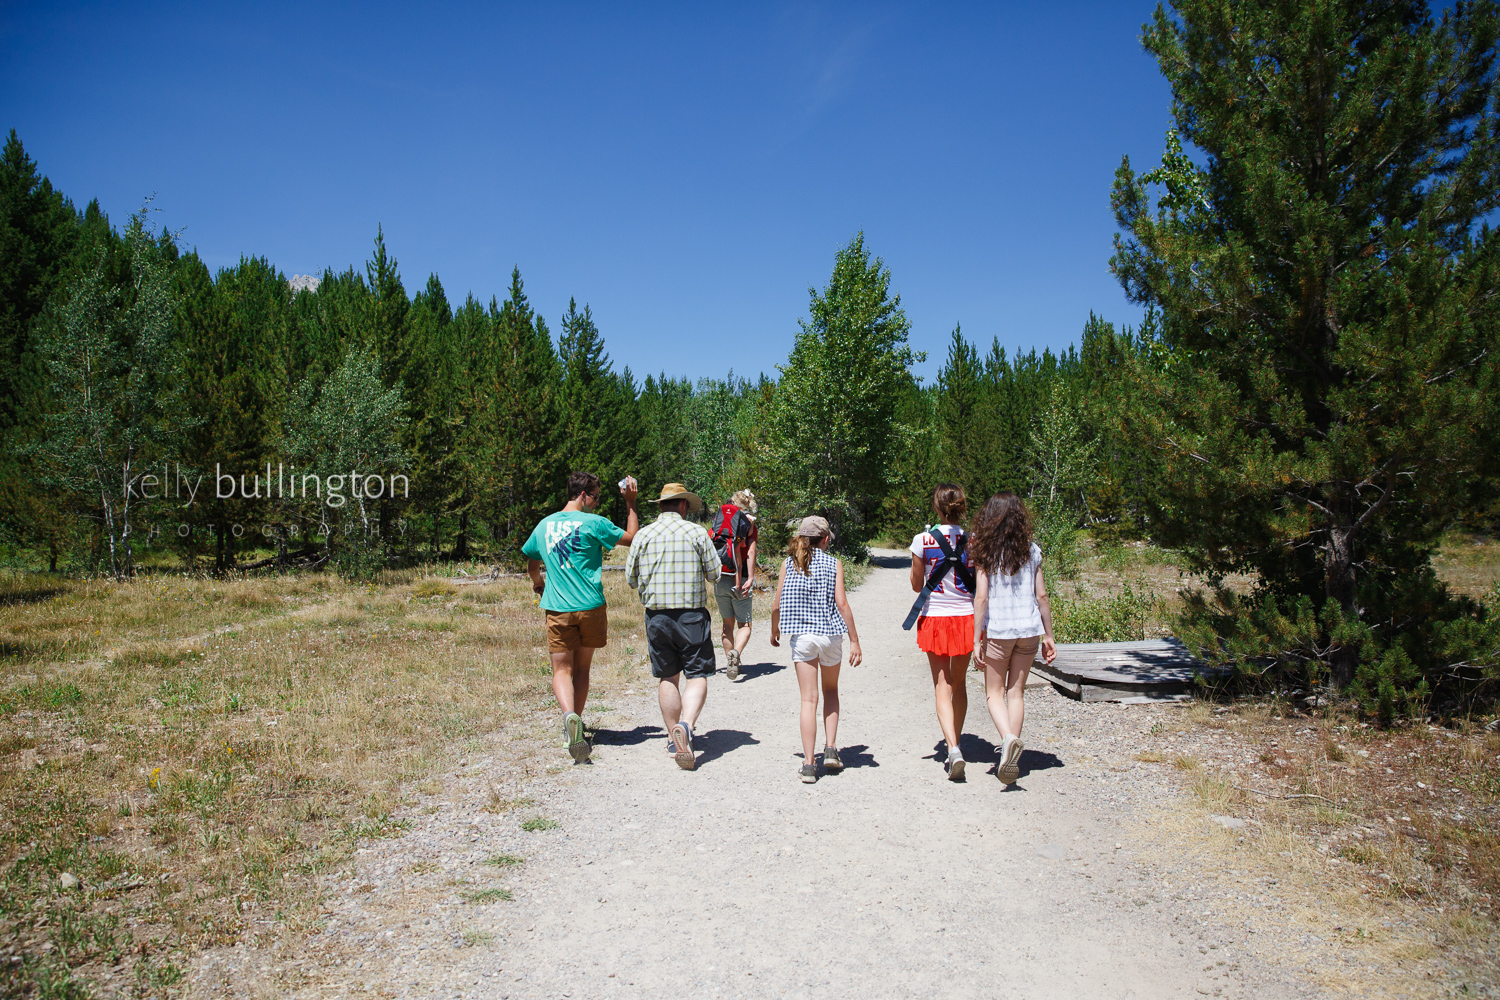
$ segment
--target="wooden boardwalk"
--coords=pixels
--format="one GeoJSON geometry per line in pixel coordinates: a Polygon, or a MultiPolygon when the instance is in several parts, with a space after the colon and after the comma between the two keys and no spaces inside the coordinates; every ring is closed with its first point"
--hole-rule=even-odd
{"type": "Polygon", "coordinates": [[[1188,699],[1197,676],[1216,677],[1229,672],[1224,668],[1213,668],[1192,655],[1179,640],[1172,638],[1131,642],[1059,644],[1055,661],[1049,666],[1038,656],[1033,668],[1034,673],[1049,680],[1063,695],[1083,701],[1111,701],[1129,703],[1188,699]]]}

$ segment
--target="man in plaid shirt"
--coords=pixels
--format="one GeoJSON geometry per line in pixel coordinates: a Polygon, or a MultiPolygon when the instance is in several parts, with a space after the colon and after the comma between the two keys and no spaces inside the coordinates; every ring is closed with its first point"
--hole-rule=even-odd
{"type": "Polygon", "coordinates": [[[716,672],[715,648],[711,638],[705,581],[715,582],[722,567],[706,528],[685,520],[682,515],[702,510],[704,502],[680,483],[666,483],[657,502],[661,511],[657,519],[637,532],[627,558],[625,570],[628,585],[638,590],[646,610],[646,635],[653,676],[658,679],[659,704],[671,741],[668,748],[681,768],[692,771],[697,764],[692,744],[693,728],[706,700],[707,678],[716,672]]]}

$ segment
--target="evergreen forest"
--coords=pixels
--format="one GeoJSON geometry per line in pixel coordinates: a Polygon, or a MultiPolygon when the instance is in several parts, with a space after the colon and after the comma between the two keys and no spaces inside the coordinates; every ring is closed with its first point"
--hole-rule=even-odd
{"type": "Polygon", "coordinates": [[[1500,687],[1500,631],[1490,605],[1449,593],[1431,567],[1444,531],[1494,527],[1500,280],[1500,93],[1494,72],[1500,21],[1492,4],[1462,5],[1434,15],[1425,4],[1223,4],[1180,0],[1145,27],[1143,41],[1173,89],[1162,163],[1143,172],[1122,162],[1110,198],[1120,230],[1109,266],[1146,318],[1132,330],[1092,316],[1065,354],[972,342],[955,326],[937,379],[919,380],[896,279],[861,233],[852,236],[811,291],[792,352],[775,371],[698,380],[636,371],[612,357],[587,303],[545,315],[514,269],[502,297],[450,292],[435,274],[409,284],[378,227],[364,264],[296,283],[261,256],[215,272],[142,210],[120,224],[57,191],[11,130],[0,166],[0,549],[15,568],[77,574],[292,572],[320,567],[367,579],[390,567],[450,562],[512,569],[534,523],[559,507],[569,471],[592,470],[607,484],[601,513],[624,522],[615,481],[635,474],[645,498],[677,480],[716,504],[744,486],[755,490],[772,552],[789,519],[818,512],[833,522],[844,554],[861,558],[872,541],[901,541],[927,522],[933,484],[959,482],[976,503],[1002,488],[1026,497],[1054,575],[1069,577],[1083,532],[1099,545],[1137,540],[1177,552],[1203,585],[1185,596],[1178,632],[1207,659],[1236,666],[1241,681],[1340,689],[1382,715],[1490,702],[1500,687]]]}

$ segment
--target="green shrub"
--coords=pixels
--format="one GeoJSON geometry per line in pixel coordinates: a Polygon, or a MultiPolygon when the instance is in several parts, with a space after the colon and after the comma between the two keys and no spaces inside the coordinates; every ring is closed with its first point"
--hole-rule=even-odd
{"type": "Polygon", "coordinates": [[[1127,584],[1120,595],[1114,597],[1052,596],[1051,600],[1055,638],[1060,643],[1137,641],[1157,637],[1169,631],[1166,605],[1158,596],[1146,590],[1138,591],[1127,584]]]}

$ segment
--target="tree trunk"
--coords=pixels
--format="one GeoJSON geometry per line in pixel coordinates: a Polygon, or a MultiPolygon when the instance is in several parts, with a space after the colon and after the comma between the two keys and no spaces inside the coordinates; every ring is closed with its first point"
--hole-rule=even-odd
{"type": "MultiPolygon", "coordinates": [[[[1325,593],[1329,602],[1337,602],[1347,619],[1358,618],[1358,610],[1355,605],[1355,575],[1353,545],[1355,529],[1352,525],[1336,525],[1329,529],[1329,541],[1325,548],[1325,593]]],[[[1330,664],[1335,688],[1342,690],[1352,682],[1358,660],[1358,648],[1341,644],[1330,652],[1330,664]]]]}
{"type": "Polygon", "coordinates": [[[459,529],[455,544],[454,555],[454,561],[469,559],[468,535],[469,513],[466,509],[460,513],[459,529]]]}

